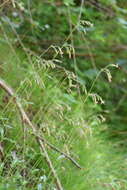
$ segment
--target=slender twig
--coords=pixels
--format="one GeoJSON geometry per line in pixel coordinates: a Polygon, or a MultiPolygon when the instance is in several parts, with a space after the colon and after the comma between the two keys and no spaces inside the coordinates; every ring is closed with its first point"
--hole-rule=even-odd
{"type": "MultiPolygon", "coordinates": [[[[22,121],[23,123],[28,125],[32,130],[33,133],[36,134],[37,134],[36,127],[34,126],[25,112],[20,102],[18,97],[15,94],[13,90],[5,81],[0,78],[0,87],[10,95],[13,99],[15,104],[16,104],[21,116],[22,121]]],[[[51,170],[53,176],[55,180],[56,185],[58,190],[63,190],[62,186],[57,174],[49,157],[46,149],[44,141],[37,136],[35,136],[38,143],[40,147],[41,153],[44,154],[46,160],[48,165],[51,170]]]]}
{"type": "Polygon", "coordinates": [[[40,139],[52,149],[57,152],[61,154],[61,155],[65,155],[63,156],[65,157],[73,163],[77,168],[82,169],[82,167],[70,156],[63,152],[55,146],[50,143],[44,139],[44,138],[39,136],[35,134],[34,135],[36,136],[40,139]]]}

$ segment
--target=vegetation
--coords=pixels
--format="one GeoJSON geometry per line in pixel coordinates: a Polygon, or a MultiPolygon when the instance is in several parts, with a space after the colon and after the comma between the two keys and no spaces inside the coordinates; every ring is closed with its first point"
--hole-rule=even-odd
{"type": "Polygon", "coordinates": [[[31,0],[15,1],[3,1],[0,6],[0,97],[0,190],[54,190],[58,189],[75,190],[127,190],[126,138],[127,134],[126,127],[126,111],[127,81],[126,77],[127,71],[126,56],[127,42],[127,23],[126,19],[127,11],[127,2],[116,0],[90,0],[82,1],[71,0],[29,1],[31,0]]]}

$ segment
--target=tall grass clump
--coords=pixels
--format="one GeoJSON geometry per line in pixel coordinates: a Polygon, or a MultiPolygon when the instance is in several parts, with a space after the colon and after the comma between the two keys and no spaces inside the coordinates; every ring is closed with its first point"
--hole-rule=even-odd
{"type": "MultiPolygon", "coordinates": [[[[74,2],[68,0],[63,3],[64,8],[58,8],[58,15],[63,15],[68,14],[68,23],[65,18],[61,22],[65,24],[60,30],[56,23],[60,21],[58,16],[55,23],[53,15],[56,10],[56,6],[60,5],[53,0],[50,7],[50,2],[40,3],[37,6],[34,2],[30,5],[29,1],[20,2],[10,1],[10,5],[4,2],[0,8],[1,12],[0,25],[1,34],[0,35],[0,134],[0,190],[68,190],[127,190],[127,184],[126,179],[127,175],[126,170],[127,166],[126,161],[126,152],[124,147],[125,139],[120,141],[116,138],[114,141],[109,139],[110,125],[106,120],[107,112],[108,114],[111,108],[105,109],[105,102],[102,97],[110,95],[111,91],[103,92],[104,88],[110,89],[110,85],[112,81],[112,76],[110,70],[111,67],[117,67],[116,64],[104,64],[104,67],[96,65],[92,51],[89,46],[88,37],[93,43],[92,38],[101,40],[102,44],[106,41],[100,35],[101,31],[99,25],[98,33],[94,32],[93,24],[89,21],[82,20],[83,4],[83,0],[80,8],[74,8],[74,2]],[[61,40],[59,44],[52,42],[53,34],[55,39],[59,41],[56,30],[58,30],[61,38],[66,37],[65,41],[61,40]],[[76,51],[75,43],[81,50],[81,54],[76,51]],[[86,55],[82,47],[82,40],[86,47],[86,55]],[[87,36],[87,31],[93,32],[94,36],[87,36]],[[90,61],[84,60],[84,56],[89,57],[90,61]],[[52,25],[47,25],[49,17],[52,25]],[[42,16],[44,13],[44,23],[42,23],[42,16]],[[45,43],[41,44],[41,36],[45,43]],[[49,36],[49,41],[45,41],[49,36]],[[44,36],[41,35],[43,30],[44,36]],[[76,56],[80,56],[78,60],[76,56]],[[49,28],[53,25],[52,29],[49,28]],[[75,34],[77,35],[75,40],[75,34]]],[[[105,50],[105,46],[98,46],[105,50]]],[[[95,54],[99,53],[94,50],[95,54]]],[[[103,52],[101,56],[104,57],[103,52]]]]}
{"type": "MultiPolygon", "coordinates": [[[[106,124],[101,124],[104,119],[101,114],[102,109],[99,104],[88,96],[76,78],[75,74],[55,65],[52,61],[47,61],[44,66],[43,60],[36,56],[30,56],[32,62],[28,62],[26,55],[22,52],[15,50],[16,56],[14,56],[14,52],[6,45],[2,44],[4,50],[1,55],[1,78],[11,85],[11,88],[15,89],[15,93],[32,123],[36,125],[37,134],[43,137],[56,148],[68,155],[77,162],[81,168],[79,168],[62,154],[57,152],[46,144],[46,149],[64,189],[82,190],[109,189],[117,187],[119,190],[120,183],[117,179],[115,171],[115,164],[113,160],[115,153],[111,153],[112,147],[108,140],[105,144],[105,136],[102,132],[106,129],[106,124]]],[[[1,161],[0,170],[1,174],[0,181],[0,189],[18,189],[16,190],[23,189],[56,189],[56,187],[52,173],[45,160],[45,154],[41,154],[39,145],[36,140],[36,136],[29,127],[22,123],[21,119],[13,99],[6,94],[3,90],[0,90],[0,98],[1,110],[0,115],[1,161]]],[[[124,180],[123,183],[123,190],[124,188],[124,180]]]]}

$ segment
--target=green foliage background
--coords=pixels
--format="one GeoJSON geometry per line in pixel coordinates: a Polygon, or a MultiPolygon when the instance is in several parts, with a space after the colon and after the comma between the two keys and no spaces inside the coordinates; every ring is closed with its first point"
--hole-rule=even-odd
{"type": "MultiPolygon", "coordinates": [[[[11,2],[0,5],[0,50],[0,76],[4,79],[15,89],[17,94],[20,95],[21,101],[32,122],[36,124],[40,132],[53,144],[76,159],[84,169],[80,170],[77,168],[66,159],[61,157],[59,154],[48,148],[48,152],[64,188],[68,190],[111,190],[109,189],[122,190],[127,189],[126,172],[127,167],[126,160],[126,139],[127,135],[126,126],[127,103],[126,99],[127,95],[127,56],[126,52],[127,48],[127,2],[115,0],[106,1],[102,0],[78,1],[69,0],[35,1],[26,0],[15,2],[15,9],[11,2]]],[[[24,133],[19,115],[16,110],[15,106],[2,90],[0,90],[0,140],[2,144],[4,152],[4,158],[1,162],[0,167],[0,190],[11,189],[32,189],[43,190],[56,189],[53,177],[44,159],[40,153],[39,148],[29,129],[24,133]]]]}

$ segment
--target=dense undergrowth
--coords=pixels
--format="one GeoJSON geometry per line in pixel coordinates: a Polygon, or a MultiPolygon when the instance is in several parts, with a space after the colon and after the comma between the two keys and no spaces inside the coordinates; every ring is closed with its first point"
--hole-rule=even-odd
{"type": "MultiPolygon", "coordinates": [[[[116,1],[108,2],[102,1],[98,4],[85,4],[86,7],[80,6],[72,1],[65,0],[64,3],[60,1],[44,2],[39,1],[39,3],[26,1],[17,3],[15,8],[10,5],[6,7],[1,6],[0,63],[0,77],[4,80],[14,89],[30,120],[35,124],[40,136],[44,136],[47,140],[62,151],[76,160],[81,165],[82,169],[77,168],[72,162],[46,145],[47,151],[64,189],[71,190],[127,190],[126,137],[126,66],[126,56],[125,49],[118,54],[120,48],[125,48],[126,40],[126,25],[123,5],[116,1]],[[117,63],[120,68],[115,68],[117,63]]],[[[56,190],[55,181],[50,169],[45,160],[45,155],[40,153],[40,148],[31,130],[28,126],[22,124],[21,117],[13,100],[0,88],[0,157],[1,161],[0,166],[0,190],[56,190]]]]}

